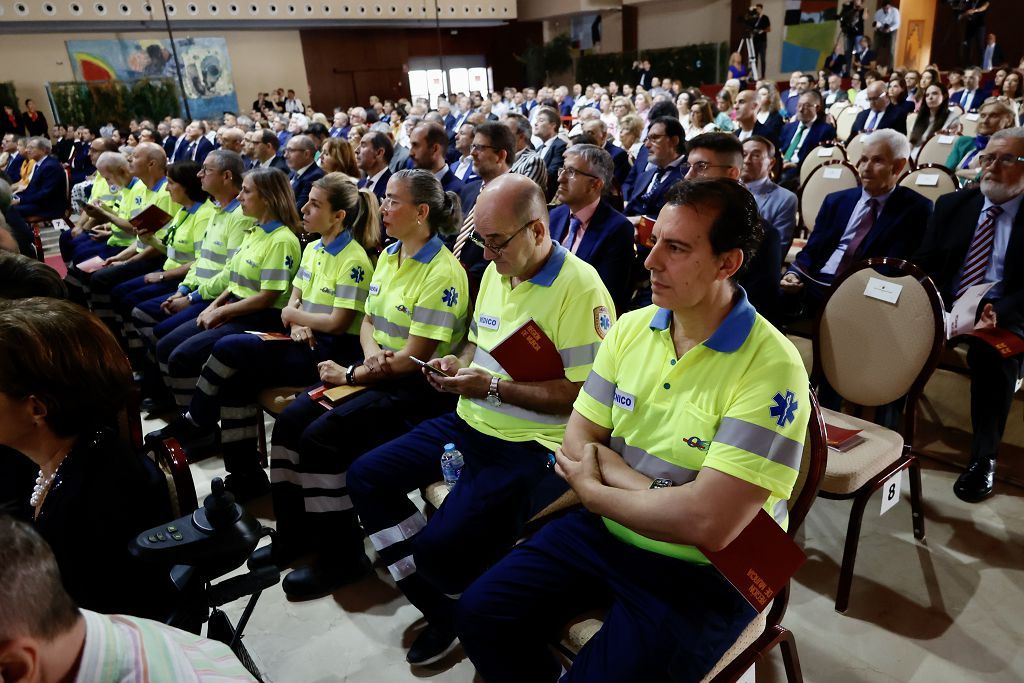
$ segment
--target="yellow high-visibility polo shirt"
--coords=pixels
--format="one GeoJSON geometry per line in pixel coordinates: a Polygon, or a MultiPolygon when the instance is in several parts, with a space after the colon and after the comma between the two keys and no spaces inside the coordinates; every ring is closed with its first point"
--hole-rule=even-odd
{"type": "Polygon", "coordinates": [[[344,230],[328,245],[324,246],[321,239],[305,247],[300,266],[292,285],[301,291],[303,311],[320,314],[331,314],[335,308],[349,309],[357,313],[346,332],[358,336],[374,267],[364,249],[353,237],[350,231],[344,230]]]}

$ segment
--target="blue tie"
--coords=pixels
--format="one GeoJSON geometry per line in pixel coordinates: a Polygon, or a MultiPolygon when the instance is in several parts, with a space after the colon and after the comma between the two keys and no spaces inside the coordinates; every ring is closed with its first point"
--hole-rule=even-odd
{"type": "Polygon", "coordinates": [[[576,233],[581,225],[581,221],[574,215],[570,214],[570,219],[567,234],[562,243],[565,248],[570,250],[575,240],[576,233]]]}

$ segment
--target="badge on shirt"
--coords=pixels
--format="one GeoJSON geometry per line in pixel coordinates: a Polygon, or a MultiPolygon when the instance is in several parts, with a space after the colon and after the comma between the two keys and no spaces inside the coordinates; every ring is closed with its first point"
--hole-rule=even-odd
{"type": "Polygon", "coordinates": [[[354,282],[359,283],[363,281],[365,277],[365,272],[363,268],[358,266],[351,267],[350,277],[354,282]]]}
{"type": "Polygon", "coordinates": [[[286,268],[291,268],[294,262],[294,260],[291,255],[286,255],[284,260],[284,264],[286,268]]]}
{"type": "Polygon", "coordinates": [[[498,317],[481,313],[478,317],[478,326],[487,329],[494,330],[498,330],[500,325],[500,320],[498,317]]]}
{"type": "Polygon", "coordinates": [[[616,388],[613,396],[614,404],[619,407],[630,412],[633,412],[636,402],[636,397],[620,390],[621,389],[616,388]]]}
{"type": "Polygon", "coordinates": [[[597,333],[600,339],[604,339],[607,333],[610,329],[612,325],[612,321],[607,307],[603,306],[597,306],[593,311],[595,332],[597,333]]]}
{"type": "Polygon", "coordinates": [[[450,287],[445,289],[442,296],[442,302],[446,304],[448,307],[452,307],[456,305],[458,301],[458,293],[456,287],[450,287]]]}
{"type": "Polygon", "coordinates": [[[372,283],[369,288],[369,295],[378,295],[380,291],[380,285],[377,283],[372,283]]]}
{"type": "Polygon", "coordinates": [[[795,419],[795,414],[799,406],[798,402],[795,398],[794,392],[787,390],[783,396],[782,392],[777,392],[773,398],[774,405],[770,407],[770,416],[776,419],[776,423],[778,427],[785,427],[787,423],[792,423],[795,419]]]}

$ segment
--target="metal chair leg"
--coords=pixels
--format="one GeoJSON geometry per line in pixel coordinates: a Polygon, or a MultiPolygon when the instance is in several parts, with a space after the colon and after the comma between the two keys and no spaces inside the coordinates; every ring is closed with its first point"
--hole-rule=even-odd
{"type": "Polygon", "coordinates": [[[915,539],[924,540],[925,536],[925,521],[923,512],[921,475],[920,462],[915,456],[909,466],[912,519],[915,539]]]}
{"type": "Polygon", "coordinates": [[[794,636],[791,631],[781,626],[775,627],[782,631],[779,643],[780,648],[783,658],[788,683],[802,683],[803,679],[801,666],[794,636]]]}
{"type": "Polygon", "coordinates": [[[862,523],[864,510],[868,501],[875,489],[862,490],[854,500],[850,515],[844,551],[837,592],[835,608],[838,612],[845,613],[848,607],[849,598],[862,523]]]}

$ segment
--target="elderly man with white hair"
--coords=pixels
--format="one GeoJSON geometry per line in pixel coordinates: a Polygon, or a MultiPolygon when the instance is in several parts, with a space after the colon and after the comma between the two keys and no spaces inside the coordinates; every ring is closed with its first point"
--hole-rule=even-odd
{"type": "Polygon", "coordinates": [[[862,187],[832,193],[825,198],[806,246],[798,255],[780,283],[784,293],[798,299],[790,304],[798,304],[801,297],[809,307],[806,312],[811,312],[821,303],[830,284],[859,260],[883,256],[908,259],[920,243],[924,229],[932,210],[931,202],[912,190],[897,186],[897,181],[908,164],[910,145],[906,135],[890,129],[881,129],[865,137],[862,155],[857,165],[862,180],[862,187]]]}

